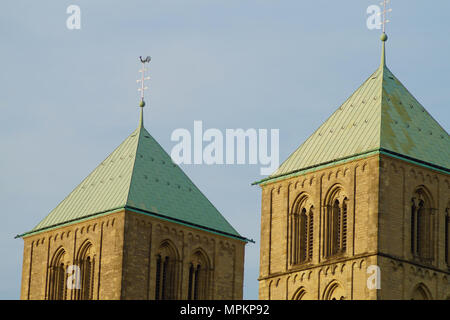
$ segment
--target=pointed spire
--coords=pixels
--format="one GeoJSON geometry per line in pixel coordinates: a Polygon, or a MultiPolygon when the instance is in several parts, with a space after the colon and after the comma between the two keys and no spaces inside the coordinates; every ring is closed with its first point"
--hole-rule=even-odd
{"type": "Polygon", "coordinates": [[[381,38],[382,44],[382,48],[381,67],[385,68],[384,67],[386,66],[385,45],[385,44],[388,39],[388,37],[386,33],[386,24],[390,22],[387,18],[387,14],[393,10],[390,8],[388,9],[387,7],[390,1],[391,0],[383,0],[383,11],[379,14],[382,15],[382,20],[381,24],[382,28],[382,34],[380,40],[381,38]]]}
{"type": "Polygon", "coordinates": [[[382,50],[381,61],[381,65],[380,67],[384,68],[386,65],[386,59],[385,48],[385,44],[388,39],[388,36],[384,33],[383,33],[380,38],[382,42],[382,50]]]}
{"type": "Polygon", "coordinates": [[[142,99],[139,106],[140,106],[140,113],[139,128],[142,128],[144,126],[143,123],[143,109],[145,105],[145,103],[143,99],[142,99]]]}
{"type": "Polygon", "coordinates": [[[151,60],[151,56],[147,56],[144,60],[141,55],[139,58],[142,64],[142,69],[138,71],[142,73],[142,75],[141,79],[137,80],[138,84],[140,81],[141,87],[137,90],[141,92],[140,103],[139,105],[141,109],[140,111],[140,115],[139,128],[141,128],[144,126],[143,123],[143,109],[145,105],[144,96],[144,91],[148,89],[149,88],[145,86],[145,80],[149,80],[151,78],[145,76],[145,71],[147,71],[146,66],[145,68],[145,63],[149,63],[151,60]]]}

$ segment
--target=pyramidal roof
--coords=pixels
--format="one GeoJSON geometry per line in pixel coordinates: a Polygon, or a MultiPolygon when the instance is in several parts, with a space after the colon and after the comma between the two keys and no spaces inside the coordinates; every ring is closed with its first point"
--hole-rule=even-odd
{"type": "Polygon", "coordinates": [[[141,112],[141,122],[138,128],[118,147],[53,210],[34,228],[21,236],[69,223],[104,213],[124,208],[150,214],[165,219],[247,241],[227,221],[186,175],[142,125],[142,109],[141,112]]]}
{"type": "Polygon", "coordinates": [[[387,37],[382,37],[383,43],[383,51],[380,67],[314,132],[271,176],[259,182],[271,180],[278,177],[375,151],[384,152],[443,170],[448,172],[450,167],[450,139],[448,134],[392,73],[386,65],[385,56],[385,45],[387,37]]]}

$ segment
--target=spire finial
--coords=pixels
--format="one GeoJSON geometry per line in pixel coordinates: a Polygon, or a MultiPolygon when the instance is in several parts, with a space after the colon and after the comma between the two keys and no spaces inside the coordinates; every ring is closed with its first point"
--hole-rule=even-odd
{"type": "Polygon", "coordinates": [[[140,97],[140,101],[139,105],[141,109],[139,127],[143,127],[143,109],[145,105],[144,96],[144,91],[148,89],[149,88],[145,86],[145,80],[149,80],[150,78],[149,76],[145,77],[145,71],[146,73],[147,69],[145,66],[145,64],[150,62],[152,57],[148,56],[144,59],[143,59],[141,55],[139,58],[142,64],[142,68],[138,71],[142,73],[142,75],[141,79],[137,80],[138,84],[140,81],[141,87],[137,90],[141,92],[140,97]]]}
{"type": "MultiPolygon", "coordinates": [[[[382,34],[385,35],[386,33],[386,24],[390,22],[391,21],[387,19],[387,15],[389,12],[393,12],[391,8],[388,9],[387,7],[390,2],[390,0],[384,0],[382,1],[384,2],[380,3],[383,7],[383,11],[379,13],[379,14],[383,16],[381,24],[382,26],[382,34]]],[[[386,41],[387,39],[386,40],[382,40],[382,41],[386,41]]]]}
{"type": "Polygon", "coordinates": [[[385,44],[388,39],[388,37],[386,33],[386,24],[390,22],[387,18],[387,14],[393,10],[390,8],[388,9],[387,7],[390,2],[390,0],[385,0],[380,4],[383,5],[383,11],[379,14],[383,16],[381,24],[382,26],[382,34],[380,38],[382,42],[382,50],[381,65],[384,67],[386,63],[385,50],[385,44]]]}

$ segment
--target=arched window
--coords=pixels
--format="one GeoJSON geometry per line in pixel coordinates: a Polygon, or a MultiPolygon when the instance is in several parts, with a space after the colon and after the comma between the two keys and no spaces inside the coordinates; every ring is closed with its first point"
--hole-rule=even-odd
{"type": "Polygon", "coordinates": [[[291,255],[291,264],[298,264],[308,262],[312,260],[313,256],[314,223],[314,209],[307,196],[303,196],[294,204],[293,211],[291,215],[291,255]]]}
{"type": "Polygon", "coordinates": [[[340,249],[340,240],[341,236],[340,232],[341,216],[341,210],[339,200],[336,199],[333,203],[332,208],[331,216],[329,220],[330,234],[331,241],[330,252],[329,256],[339,253],[340,249]]]}
{"type": "Polygon", "coordinates": [[[300,261],[298,262],[305,262],[307,259],[308,255],[308,219],[305,208],[303,208],[300,214],[300,261]]]}
{"type": "Polygon", "coordinates": [[[76,286],[74,298],[77,300],[89,300],[93,299],[94,272],[94,256],[92,244],[89,242],[85,242],[79,250],[76,264],[79,269],[79,276],[80,278],[76,286]]]}
{"type": "Polygon", "coordinates": [[[412,295],[411,300],[432,300],[432,297],[430,292],[428,288],[422,283],[421,283],[417,285],[413,291],[412,295]]]}
{"type": "Polygon", "coordinates": [[[292,298],[292,300],[305,300],[307,292],[306,291],[304,287],[300,287],[294,294],[292,298]]]}
{"type": "Polygon", "coordinates": [[[67,266],[65,261],[66,257],[65,249],[61,248],[57,250],[52,259],[50,264],[49,277],[48,294],[47,296],[49,300],[65,300],[67,292],[66,283],[67,276],[66,275],[66,270],[67,266]]]}
{"type": "Polygon", "coordinates": [[[331,257],[345,252],[347,247],[347,230],[348,200],[340,188],[336,188],[330,192],[330,193],[326,200],[325,208],[324,231],[324,249],[323,253],[324,257],[331,257]]]}
{"type": "Polygon", "coordinates": [[[177,285],[178,263],[178,254],[174,246],[170,242],[166,241],[161,244],[161,245],[156,256],[156,264],[155,287],[155,300],[167,300],[176,299],[177,285]]]}
{"type": "Polygon", "coordinates": [[[210,266],[208,258],[204,252],[197,250],[192,256],[189,266],[188,289],[188,294],[187,299],[192,300],[203,300],[209,298],[209,284],[210,266]]]}
{"type": "Polygon", "coordinates": [[[411,209],[411,251],[414,258],[426,263],[431,263],[434,258],[434,211],[432,204],[431,198],[427,191],[422,187],[416,190],[412,198],[411,209]]]}
{"type": "Polygon", "coordinates": [[[313,208],[310,209],[308,228],[308,253],[307,257],[309,261],[311,261],[313,257],[313,241],[314,225],[314,221],[313,208]]]}
{"type": "Polygon", "coordinates": [[[344,253],[346,251],[347,245],[347,209],[348,207],[347,202],[348,202],[346,198],[343,200],[342,207],[342,236],[341,249],[344,253]]]}
{"type": "Polygon", "coordinates": [[[345,292],[341,285],[335,280],[332,280],[328,285],[324,291],[322,299],[325,300],[345,300],[345,292]]]}

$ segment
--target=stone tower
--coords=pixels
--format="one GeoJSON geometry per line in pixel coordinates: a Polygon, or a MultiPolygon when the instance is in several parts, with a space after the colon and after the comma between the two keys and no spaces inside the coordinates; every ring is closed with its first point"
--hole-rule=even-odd
{"type": "Polygon", "coordinates": [[[44,219],[30,231],[21,235],[24,241],[23,269],[20,299],[242,299],[243,287],[244,247],[248,240],[240,235],[225,219],[168,155],[143,126],[141,108],[141,120],[138,128],[114,151],[44,219]]]}
{"type": "Polygon", "coordinates": [[[387,68],[385,58],[385,43],[388,36],[382,35],[383,52],[380,66],[344,104],[340,107],[268,178],[258,182],[262,189],[261,238],[259,289],[260,299],[450,299],[450,140],[448,134],[387,68]]]}

